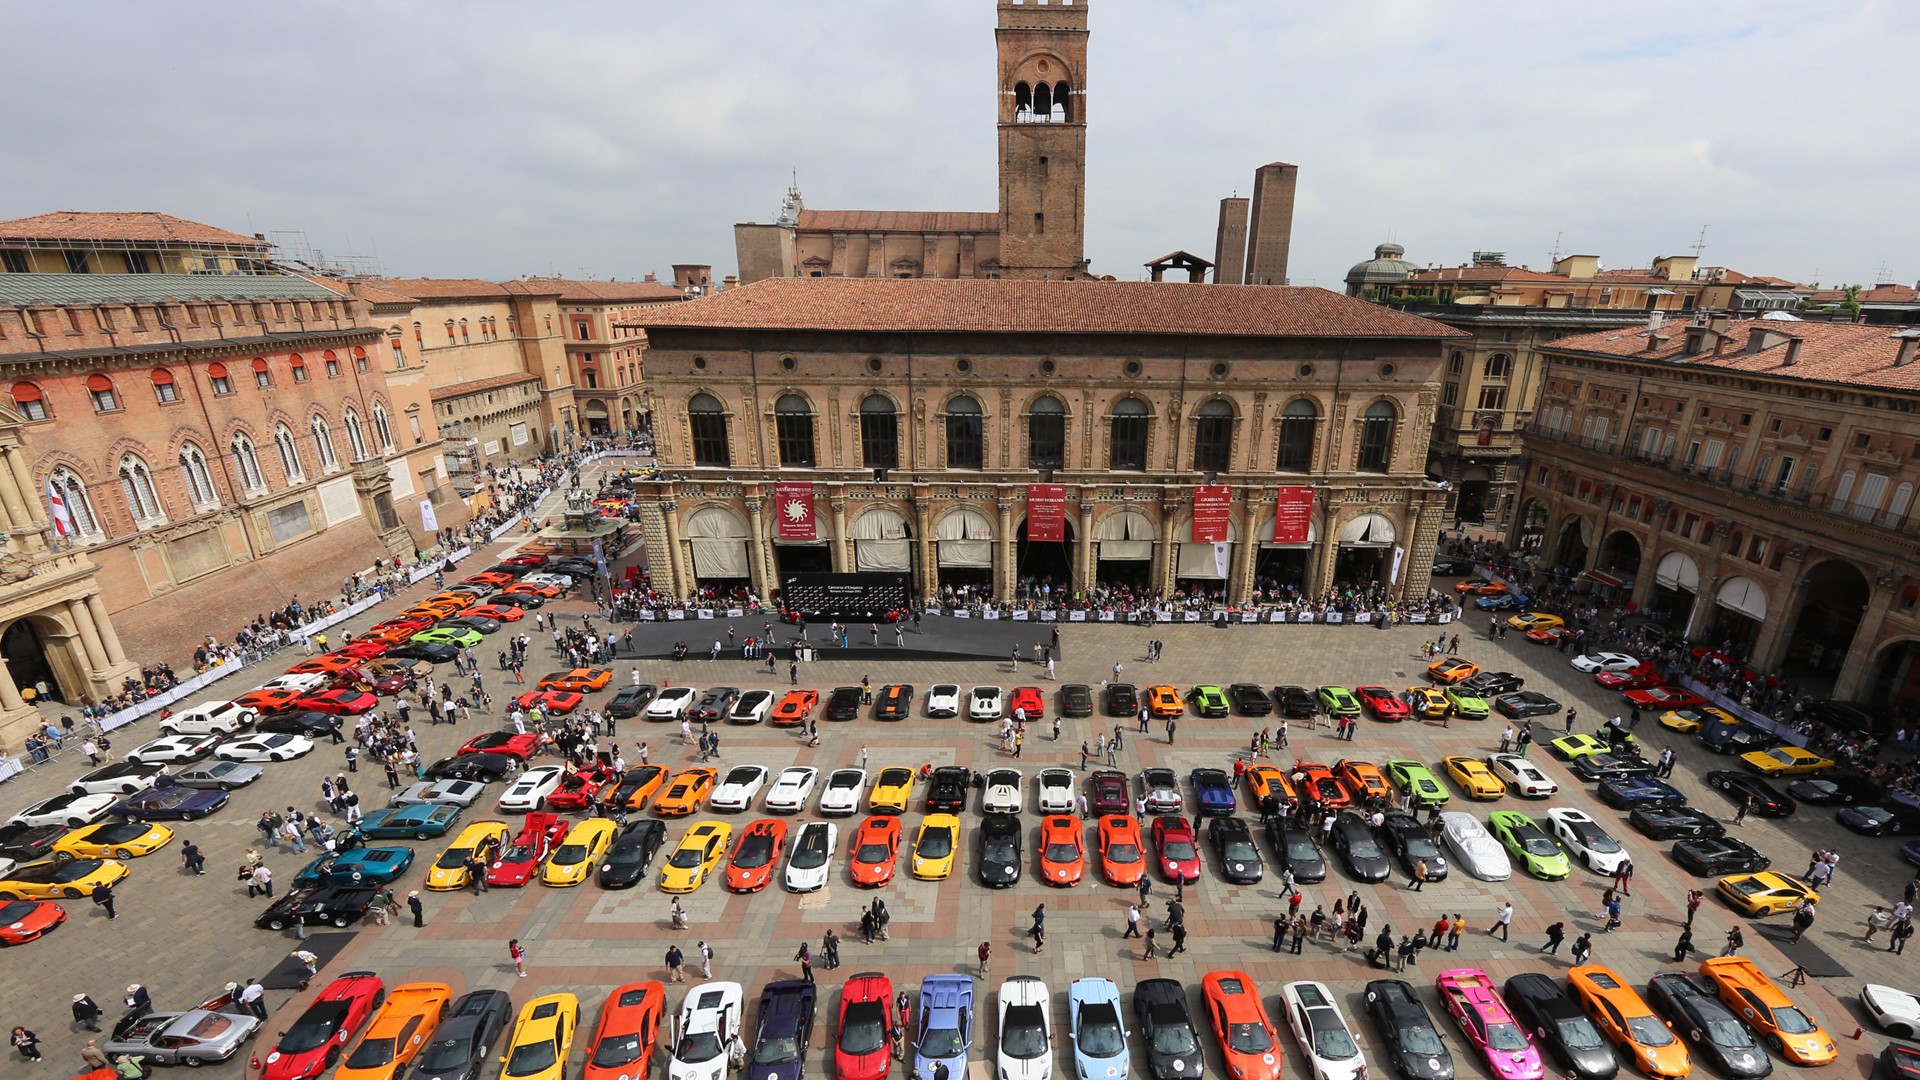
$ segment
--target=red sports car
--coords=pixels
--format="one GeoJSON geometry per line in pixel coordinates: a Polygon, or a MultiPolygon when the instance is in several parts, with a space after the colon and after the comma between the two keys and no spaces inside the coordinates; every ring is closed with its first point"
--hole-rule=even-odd
{"type": "Polygon", "coordinates": [[[1653,664],[1648,662],[1626,671],[1596,673],[1593,680],[1602,688],[1619,691],[1650,689],[1667,685],[1667,679],[1658,673],[1653,664]]]}
{"type": "Polygon", "coordinates": [[[1334,775],[1331,769],[1323,764],[1296,761],[1296,771],[1303,776],[1297,786],[1305,800],[1316,805],[1321,810],[1342,810],[1352,806],[1353,795],[1334,775]]]}
{"type": "Polygon", "coordinates": [[[1159,868],[1164,878],[1170,882],[1197,883],[1200,876],[1200,859],[1194,831],[1187,820],[1180,816],[1162,816],[1154,819],[1152,830],[1153,842],[1158,854],[1159,868]]]}
{"type": "Polygon", "coordinates": [[[1098,840],[1102,874],[1109,884],[1122,887],[1135,885],[1145,873],[1144,847],[1138,822],[1130,816],[1121,813],[1101,817],[1098,826],[1098,840]]]}
{"type": "Polygon", "coordinates": [[[1410,710],[1407,704],[1385,687],[1379,686],[1356,686],[1353,691],[1359,698],[1363,707],[1378,721],[1401,721],[1409,718],[1410,710]]]}
{"type": "Polygon", "coordinates": [[[1703,697],[1683,688],[1672,686],[1661,686],[1628,691],[1623,695],[1629,703],[1643,710],[1664,711],[1697,707],[1707,704],[1703,697]]]}
{"type": "Polygon", "coordinates": [[[265,714],[282,712],[295,707],[298,701],[305,695],[300,691],[281,688],[263,688],[247,692],[232,700],[234,704],[265,714]]]}
{"type": "Polygon", "coordinates": [[[51,900],[17,900],[0,903],[0,945],[9,946],[24,944],[40,937],[65,921],[67,916],[63,906],[51,900]]]}
{"type": "Polygon", "coordinates": [[[502,604],[486,604],[467,609],[464,615],[491,619],[502,622],[515,622],[524,618],[525,612],[522,607],[502,604]]]}
{"type": "Polygon", "coordinates": [[[517,582],[501,591],[506,596],[532,595],[548,599],[553,599],[559,597],[563,591],[559,586],[547,584],[524,582],[517,582]]]}
{"type": "Polygon", "coordinates": [[[804,724],[817,704],[819,695],[816,691],[808,689],[789,690],[772,710],[771,723],[776,726],[795,726],[804,724]]]}
{"type": "Polygon", "coordinates": [[[387,652],[388,644],[383,641],[358,640],[332,651],[332,653],[359,660],[375,659],[387,652]]]}
{"type": "Polygon", "coordinates": [[[617,775],[610,767],[597,765],[569,774],[563,778],[560,787],[546,797],[546,803],[551,808],[567,810],[581,810],[593,805],[605,784],[617,775]]]}
{"type": "Polygon", "coordinates": [[[535,568],[545,566],[549,558],[543,554],[533,553],[524,553],[510,556],[502,560],[502,565],[507,565],[530,568],[535,568]]]}
{"type": "Polygon", "coordinates": [[[515,575],[499,571],[485,571],[460,580],[460,584],[467,585],[478,585],[490,588],[500,588],[513,584],[517,579],[515,575]]]}
{"type": "Polygon", "coordinates": [[[298,1080],[323,1074],[340,1056],[345,1046],[371,1017],[385,997],[385,985],[379,976],[367,970],[346,973],[325,987],[298,1019],[282,1031],[278,1046],[264,1057],[260,1080],[298,1080]]]}
{"type": "Polygon", "coordinates": [[[546,714],[564,714],[572,712],[584,702],[584,695],[570,691],[536,691],[527,692],[513,699],[514,706],[523,710],[539,707],[546,714]]]}
{"type": "Polygon", "coordinates": [[[509,731],[493,731],[476,736],[458,748],[457,755],[489,753],[511,756],[526,761],[538,746],[541,737],[536,734],[520,734],[509,731]]]}
{"type": "Polygon", "coordinates": [[[1046,884],[1059,887],[1070,887],[1080,883],[1084,872],[1084,842],[1082,825],[1079,818],[1068,815],[1050,815],[1041,819],[1039,848],[1041,877],[1046,884]]]}
{"type": "Polygon", "coordinates": [[[893,992],[890,979],[879,973],[862,973],[849,979],[842,989],[838,1033],[835,1045],[835,1075],[841,1080],[886,1080],[891,1064],[888,1033],[894,1022],[893,992]]]}
{"type": "Polygon", "coordinates": [[[486,882],[489,886],[519,887],[528,884],[549,854],[563,842],[572,822],[548,812],[528,813],[522,829],[507,848],[487,867],[486,882]]]}
{"type": "Polygon", "coordinates": [[[378,706],[378,699],[374,694],[350,688],[340,688],[300,697],[292,707],[336,715],[358,715],[372,710],[378,706]]]}
{"type": "Polygon", "coordinates": [[[1024,710],[1024,717],[1029,722],[1040,720],[1044,714],[1045,700],[1044,695],[1038,687],[1022,686],[1013,689],[1005,705],[1004,715],[1011,717],[1016,716],[1016,710],[1024,710]]]}
{"type": "Polygon", "coordinates": [[[786,842],[788,827],[784,820],[764,817],[755,821],[742,830],[724,875],[725,888],[730,892],[743,893],[759,892],[766,887],[786,842]]]}

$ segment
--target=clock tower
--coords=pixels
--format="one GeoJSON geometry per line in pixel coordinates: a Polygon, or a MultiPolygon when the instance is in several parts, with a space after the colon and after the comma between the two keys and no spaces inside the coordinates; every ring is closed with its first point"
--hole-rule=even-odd
{"type": "Polygon", "coordinates": [[[1084,252],[1084,220],[1086,121],[1087,0],[999,0],[996,32],[999,172],[999,276],[1020,279],[1074,280],[1088,277],[1084,252]]]}

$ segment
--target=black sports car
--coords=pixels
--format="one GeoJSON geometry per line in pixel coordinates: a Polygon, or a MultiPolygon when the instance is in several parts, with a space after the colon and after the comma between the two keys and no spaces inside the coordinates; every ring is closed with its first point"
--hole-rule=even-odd
{"type": "Polygon", "coordinates": [[[1321,707],[1314,694],[1305,687],[1296,685],[1278,685],[1273,688],[1272,696],[1276,706],[1282,716],[1289,719],[1305,719],[1317,716],[1321,707]]]}
{"type": "Polygon", "coordinates": [[[1524,687],[1525,679],[1509,672],[1487,672],[1483,671],[1462,681],[1459,685],[1463,690],[1483,698],[1520,691],[1524,687]]]}
{"type": "Polygon", "coordinates": [[[1505,999],[1518,1024],[1534,1033],[1536,1043],[1568,1074],[1586,1080],[1610,1080],[1618,1074],[1618,1065],[1611,1047],[1577,1004],[1554,978],[1537,972],[1527,972],[1510,977],[1504,987],[1505,999]]]}
{"type": "Polygon", "coordinates": [[[0,858],[10,859],[22,865],[52,855],[54,843],[71,831],[64,825],[42,825],[10,824],[0,828],[0,858]]]}
{"type": "Polygon", "coordinates": [[[330,925],[343,928],[363,917],[373,902],[377,890],[370,887],[326,886],[310,890],[293,890],[270,905],[255,921],[258,928],[279,931],[298,922],[304,925],[330,925]]]}
{"type": "Polygon", "coordinates": [[[424,660],[435,663],[442,663],[450,661],[459,654],[459,647],[451,644],[432,643],[408,641],[389,647],[383,656],[397,658],[424,660]]]}
{"type": "Polygon", "coordinates": [[[630,685],[621,688],[608,703],[605,708],[609,716],[620,719],[625,719],[640,716],[657,692],[657,688],[649,683],[636,686],[630,685]]]}
{"type": "Polygon", "coordinates": [[[1710,788],[1721,792],[1737,805],[1750,798],[1754,801],[1751,813],[1766,817],[1783,817],[1792,815],[1796,808],[1795,802],[1763,779],[1746,773],[1715,769],[1704,774],[1703,779],[1710,788]]]}
{"type": "Polygon", "coordinates": [[[1430,572],[1434,576],[1465,576],[1473,573],[1475,568],[1471,561],[1453,560],[1441,560],[1434,563],[1430,572]]]}
{"type": "Polygon", "coordinates": [[[292,712],[263,717],[256,722],[255,730],[260,733],[278,733],[302,735],[316,740],[329,738],[341,728],[341,720],[339,716],[308,710],[292,712]]]}
{"type": "Polygon", "coordinates": [[[508,993],[497,990],[479,990],[464,995],[453,1003],[445,1020],[432,1030],[431,1039],[419,1053],[412,1066],[410,1080],[475,1080],[493,1056],[493,1047],[507,1027],[513,1015],[513,1006],[508,993]]]}
{"type": "Polygon", "coordinates": [[[1585,756],[1576,760],[1569,765],[1569,770],[1584,781],[1601,781],[1625,777],[1650,777],[1656,768],[1654,763],[1636,755],[1618,755],[1611,753],[1600,753],[1585,756]]]}
{"type": "Polygon", "coordinates": [[[1385,882],[1391,875],[1391,863],[1378,843],[1366,819],[1348,810],[1340,814],[1336,820],[1330,838],[1332,846],[1340,853],[1350,873],[1358,880],[1371,883],[1385,882]]]}
{"type": "Polygon", "coordinates": [[[1851,831],[1872,836],[1914,835],[1920,832],[1920,808],[1896,802],[1878,805],[1848,807],[1835,814],[1835,820],[1851,831]]]}
{"type": "MultiPolygon", "coordinates": [[[[495,593],[484,600],[487,605],[519,607],[527,612],[543,607],[547,600],[536,593],[495,593]]],[[[522,568],[523,572],[531,572],[526,568],[522,568]]]]}
{"type": "Polygon", "coordinates": [[[1686,796],[1676,788],[1662,781],[1641,777],[1628,777],[1604,781],[1596,788],[1596,796],[1604,803],[1617,809],[1682,806],[1687,803],[1686,796]]]}
{"type": "Polygon", "coordinates": [[[505,562],[486,567],[486,572],[507,574],[517,579],[535,571],[537,567],[505,562]]]}
{"type": "Polygon", "coordinates": [[[982,884],[993,888],[1010,887],[1018,883],[1021,875],[1024,828],[1018,814],[992,814],[985,817],[977,832],[980,842],[977,872],[982,884]]]}
{"type": "Polygon", "coordinates": [[[1668,840],[1719,837],[1725,835],[1725,828],[1717,819],[1695,808],[1684,806],[1666,807],[1642,807],[1634,809],[1628,816],[1629,823],[1638,831],[1654,840],[1668,840]]]}
{"type": "Polygon", "coordinates": [[[1061,687],[1058,695],[1060,715],[1065,718],[1086,718],[1094,715],[1094,707],[1092,690],[1087,684],[1071,683],[1061,687]]]}
{"type": "Polygon", "coordinates": [[[1735,873],[1762,871],[1769,868],[1771,860],[1744,841],[1726,837],[1705,837],[1676,842],[1672,849],[1673,856],[1679,864],[1698,876],[1718,876],[1735,873]]]}
{"type": "Polygon", "coordinates": [[[1388,1050],[1396,1073],[1405,1080],[1454,1080],[1455,1068],[1449,1052],[1430,1015],[1410,984],[1397,980],[1377,980],[1367,983],[1364,996],[1367,1012],[1388,1050]]]}
{"type": "Polygon", "coordinates": [[[1825,771],[1816,777],[1806,777],[1789,783],[1786,788],[1786,794],[1799,802],[1814,805],[1837,805],[1844,806],[1875,802],[1885,793],[1884,786],[1870,777],[1853,769],[1843,768],[1825,771]]]}
{"type": "Polygon", "coordinates": [[[1185,1080],[1200,1076],[1203,1063],[1203,1051],[1192,1022],[1184,987],[1174,979],[1152,978],[1137,982],[1133,996],[1133,1003],[1141,1038],[1147,1049],[1148,1065],[1154,1080],[1185,1080]]]}
{"type": "Polygon", "coordinates": [[[1135,717],[1138,713],[1139,706],[1137,689],[1132,683],[1109,683],[1104,692],[1106,713],[1111,717],[1135,717]]]}
{"type": "Polygon", "coordinates": [[[151,788],[122,800],[111,807],[108,812],[123,817],[132,817],[148,820],[176,820],[189,821],[203,818],[225,806],[231,797],[226,790],[202,790],[185,787],[151,788]]]}
{"type": "Polygon", "coordinates": [[[1720,1072],[1737,1080],[1753,1080],[1770,1075],[1772,1068],[1768,1055],[1756,1041],[1752,1032],[1718,999],[1716,988],[1695,975],[1674,971],[1661,971],[1651,978],[1645,998],[1651,1007],[1668,1020],[1674,1031],[1688,1044],[1694,1056],[1711,1062],[1720,1072]]]}
{"type": "Polygon", "coordinates": [[[468,780],[484,782],[499,781],[515,772],[520,766],[519,760],[509,756],[489,753],[476,753],[440,759],[425,770],[425,778],[433,780],[468,780]]]}
{"type": "Polygon", "coordinates": [[[929,813],[938,812],[957,813],[965,809],[968,798],[970,771],[966,766],[946,765],[934,769],[927,787],[926,804],[929,813]]]}
{"type": "Polygon", "coordinates": [[[828,698],[825,711],[826,719],[833,721],[850,721],[857,718],[861,707],[861,689],[856,686],[844,686],[833,689],[828,698]]]}
{"type": "Polygon", "coordinates": [[[615,838],[606,855],[598,872],[598,881],[602,888],[615,889],[632,887],[647,876],[651,861],[663,845],[667,830],[664,822],[648,819],[630,823],[615,838]]]}
{"type": "Polygon", "coordinates": [[[1275,853],[1277,865],[1282,870],[1291,870],[1296,883],[1309,884],[1323,881],[1327,874],[1327,865],[1323,854],[1307,830],[1283,826],[1276,822],[1266,827],[1265,832],[1269,845],[1275,853]]]}
{"type": "Polygon", "coordinates": [[[727,717],[734,703],[740,697],[740,689],[733,687],[715,687],[705,691],[692,713],[692,717],[695,722],[719,723],[727,717]]]}
{"type": "Polygon", "coordinates": [[[1416,864],[1424,859],[1427,869],[1427,882],[1443,881],[1448,875],[1449,868],[1443,853],[1428,828],[1420,823],[1412,814],[1400,810],[1385,814],[1382,826],[1377,832],[1380,840],[1400,858],[1410,877],[1416,864]]]}
{"type": "Polygon", "coordinates": [[[1223,877],[1230,883],[1243,885],[1256,883],[1263,879],[1264,869],[1260,853],[1244,820],[1237,817],[1217,817],[1209,820],[1206,831],[1223,877]]]}
{"type": "Polygon", "coordinates": [[[1518,719],[1557,714],[1562,708],[1561,702],[1536,691],[1519,691],[1499,694],[1494,700],[1494,708],[1505,717],[1518,719]]]}
{"type": "Polygon", "coordinates": [[[493,634],[501,628],[502,624],[499,620],[477,615],[461,615],[442,620],[436,624],[436,628],[468,628],[483,634],[493,634]]]}
{"type": "Polygon", "coordinates": [[[1273,702],[1264,689],[1257,685],[1248,683],[1235,683],[1226,687],[1226,693],[1235,713],[1240,716],[1255,717],[1269,716],[1274,710],[1273,702]]]}

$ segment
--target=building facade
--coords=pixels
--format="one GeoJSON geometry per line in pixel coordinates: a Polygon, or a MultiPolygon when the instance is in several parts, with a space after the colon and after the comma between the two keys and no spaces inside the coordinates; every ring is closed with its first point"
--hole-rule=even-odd
{"type": "Polygon", "coordinates": [[[1408,597],[1424,597],[1446,495],[1422,479],[1426,436],[1436,409],[1441,342],[1459,335],[1443,326],[1313,289],[1219,290],[1141,283],[1024,283],[981,281],[768,281],[646,313],[657,456],[669,479],[642,485],[640,516],[656,587],[687,597],[700,589],[749,588],[766,597],[793,571],[906,570],[923,594],[968,584],[1010,599],[1022,581],[1087,593],[1101,586],[1164,594],[1197,590],[1245,601],[1258,588],[1296,587],[1316,596],[1337,582],[1377,581],[1408,597]],[[1061,539],[1029,535],[1032,485],[1061,485],[1061,539]],[[1197,485],[1228,488],[1226,515],[1214,542],[1193,527],[1197,485]],[[1314,488],[1306,528],[1286,536],[1276,525],[1281,488],[1314,488]],[[811,484],[811,504],[774,510],[777,483],[811,484]]]}
{"type": "MultiPolygon", "coordinates": [[[[1920,435],[1911,419],[1920,402],[1920,331],[1868,325],[1706,318],[1575,336],[1544,345],[1542,391],[1526,436],[1529,460],[1521,496],[1546,527],[1538,536],[1542,564],[1579,572],[1604,595],[1629,599],[1693,640],[1729,648],[1761,671],[1778,672],[1817,692],[1910,709],[1920,704],[1920,521],[1915,521],[1913,493],[1920,480],[1920,435]]],[[[1513,542],[1528,541],[1516,525],[1513,542]]]]}
{"type": "MultiPolygon", "coordinates": [[[[686,300],[686,290],[654,281],[624,282],[542,278],[527,278],[508,284],[512,288],[556,296],[564,338],[567,369],[578,411],[579,430],[589,437],[605,437],[642,431],[647,423],[641,388],[646,340],[638,325],[647,307],[686,300]]],[[[689,279],[705,280],[704,268],[687,267],[689,279]]]]}

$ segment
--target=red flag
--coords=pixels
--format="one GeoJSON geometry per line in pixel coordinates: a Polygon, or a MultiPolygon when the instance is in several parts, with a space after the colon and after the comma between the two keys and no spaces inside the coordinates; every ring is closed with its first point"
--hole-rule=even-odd
{"type": "Polygon", "coordinates": [[[1193,503],[1193,513],[1191,541],[1197,543],[1212,543],[1228,541],[1229,516],[1231,499],[1231,488],[1225,485],[1200,485],[1195,488],[1193,503]]]}
{"type": "Polygon", "coordinates": [[[1309,542],[1311,517],[1316,489],[1310,486],[1283,486],[1277,489],[1275,520],[1274,543],[1289,544],[1302,544],[1309,542]]]}
{"type": "Polygon", "coordinates": [[[1028,510],[1026,526],[1026,539],[1031,542],[1064,542],[1065,487],[1058,484],[1029,484],[1027,496],[1028,510]]]}
{"type": "Polygon", "coordinates": [[[814,486],[813,482],[778,482],[775,486],[775,510],[777,522],[777,538],[785,540],[813,540],[817,538],[814,515],[814,486]]]}

